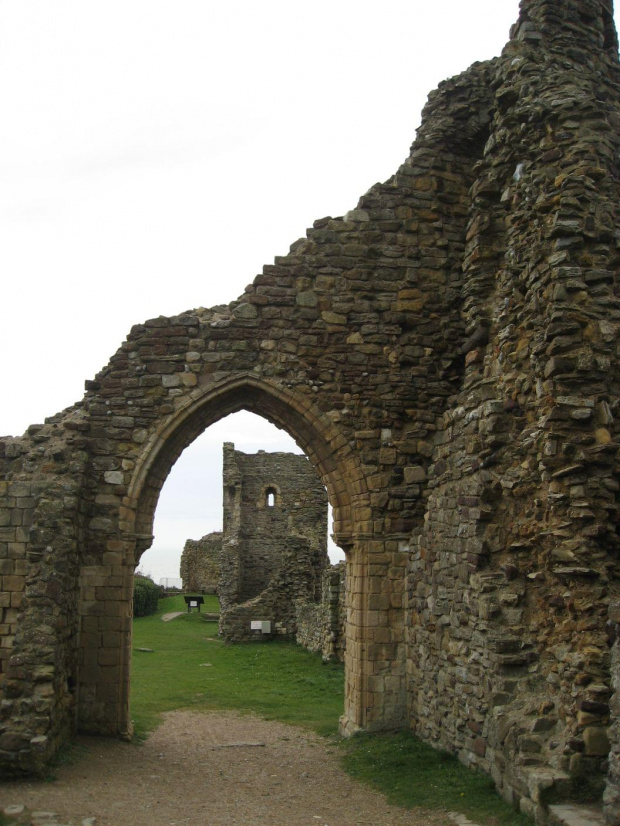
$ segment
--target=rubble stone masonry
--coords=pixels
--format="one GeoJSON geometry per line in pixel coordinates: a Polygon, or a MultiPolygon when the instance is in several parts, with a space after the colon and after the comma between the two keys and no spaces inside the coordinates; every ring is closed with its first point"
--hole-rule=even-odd
{"type": "Polygon", "coordinates": [[[206,535],[198,540],[187,539],[185,543],[180,562],[180,575],[184,592],[207,593],[216,593],[220,574],[220,558],[222,546],[222,531],[217,531],[206,535]]]}
{"type": "Polygon", "coordinates": [[[228,642],[271,639],[274,635],[294,639],[312,651],[320,651],[325,659],[342,659],[344,647],[344,572],[341,565],[328,569],[327,542],[327,494],[307,456],[289,453],[267,453],[247,454],[235,450],[233,443],[225,443],[223,450],[223,514],[224,532],[214,532],[197,541],[187,540],[181,559],[181,572],[184,590],[218,592],[223,609],[219,633],[228,642]],[[252,629],[252,620],[269,621],[271,630],[267,633],[252,629]]]}
{"type": "Polygon", "coordinates": [[[152,537],[153,514],[161,486],[178,456],[209,424],[239,409],[253,410],[291,433],[313,463],[334,507],[336,541],[347,553],[344,733],[411,726],[422,738],[491,773],[502,794],[543,821],[546,799],[568,795],[572,778],[604,779],[608,822],[620,819],[620,739],[614,690],[617,684],[618,583],[619,245],[620,76],[611,0],[522,0],[519,19],[501,56],[444,82],[429,98],[411,154],[391,179],[370,189],[345,217],[320,219],[230,304],[139,323],[86,390],[84,400],[18,438],[1,438],[0,522],[2,698],[0,709],[0,763],[4,772],[36,772],[71,728],[117,735],[128,732],[132,576],[152,537]]]}
{"type": "Polygon", "coordinates": [[[225,443],[223,450],[223,534],[218,591],[221,611],[219,633],[228,642],[258,638],[251,628],[251,621],[270,621],[273,635],[294,639],[297,629],[297,605],[320,600],[322,574],[329,562],[327,554],[327,494],[313,466],[305,456],[291,453],[260,451],[253,455],[236,451],[232,443],[225,443]]]}
{"type": "Polygon", "coordinates": [[[325,661],[343,661],[346,639],[345,585],[346,579],[345,566],[342,562],[328,567],[323,573],[320,599],[314,603],[309,601],[298,604],[296,614],[296,642],[311,651],[320,654],[325,661]]]}

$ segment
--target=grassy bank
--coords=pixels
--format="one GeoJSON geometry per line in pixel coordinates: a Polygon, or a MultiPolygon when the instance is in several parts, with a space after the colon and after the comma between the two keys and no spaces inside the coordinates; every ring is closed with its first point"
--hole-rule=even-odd
{"type": "MultiPolygon", "coordinates": [[[[132,683],[132,714],[138,735],[143,736],[158,725],[162,712],[179,709],[206,710],[233,709],[255,713],[265,718],[307,727],[337,740],[338,721],[343,707],[343,670],[341,665],[322,663],[320,658],[291,643],[273,642],[226,646],[217,637],[217,623],[204,621],[198,612],[187,614],[183,596],[161,600],[157,614],[134,620],[132,683]],[[169,622],[162,622],[162,614],[182,610],[183,615],[169,622]]],[[[433,750],[406,732],[394,734],[355,737],[340,743],[345,769],[355,777],[372,785],[387,796],[388,802],[410,808],[417,807],[463,812],[474,822],[488,826],[519,826],[532,822],[517,814],[499,798],[487,777],[467,770],[452,756],[433,750]]],[[[215,598],[206,597],[202,612],[217,611],[215,598]]]]}

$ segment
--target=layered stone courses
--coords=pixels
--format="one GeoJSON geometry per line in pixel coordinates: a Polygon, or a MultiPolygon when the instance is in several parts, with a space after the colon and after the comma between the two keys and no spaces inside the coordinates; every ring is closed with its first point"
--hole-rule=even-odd
{"type": "Polygon", "coordinates": [[[564,795],[572,776],[603,777],[609,760],[606,802],[610,823],[619,820],[620,778],[616,708],[611,702],[616,620],[609,607],[617,597],[619,235],[618,212],[620,93],[616,37],[609,0],[522,0],[520,18],[502,55],[440,85],[430,97],[410,157],[387,183],[375,185],[344,218],[323,218],[230,304],[139,324],[88,388],[83,401],[17,439],[3,438],[0,539],[4,697],[1,708],[0,759],[11,771],[33,771],[75,721],[84,731],[127,732],[131,585],[134,566],[151,540],[153,515],[161,485],[181,451],[209,424],[238,409],[252,409],[292,434],[313,463],[333,502],[337,540],[347,553],[346,695],[343,731],[410,725],[423,737],[490,773],[505,797],[542,819],[546,794],[564,795]]]}

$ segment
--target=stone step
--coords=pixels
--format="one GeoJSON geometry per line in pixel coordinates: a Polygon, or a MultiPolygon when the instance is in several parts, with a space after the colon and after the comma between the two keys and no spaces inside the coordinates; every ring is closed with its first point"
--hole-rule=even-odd
{"type": "Polygon", "coordinates": [[[594,806],[584,806],[565,804],[558,804],[549,806],[549,813],[548,826],[605,826],[606,822],[601,808],[594,806]]]}

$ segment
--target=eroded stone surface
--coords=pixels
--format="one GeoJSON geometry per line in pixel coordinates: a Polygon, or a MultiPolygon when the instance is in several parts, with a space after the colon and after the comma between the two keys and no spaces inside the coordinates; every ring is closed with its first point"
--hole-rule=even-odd
{"type": "Polygon", "coordinates": [[[549,822],[550,826],[603,826],[605,820],[601,811],[590,807],[571,805],[553,805],[549,807],[549,822]]]}
{"type": "Polygon", "coordinates": [[[96,818],[92,817],[83,818],[69,822],[65,819],[54,812],[48,811],[29,811],[24,805],[16,804],[15,805],[5,806],[0,812],[4,815],[7,826],[96,826],[96,818]]]}

